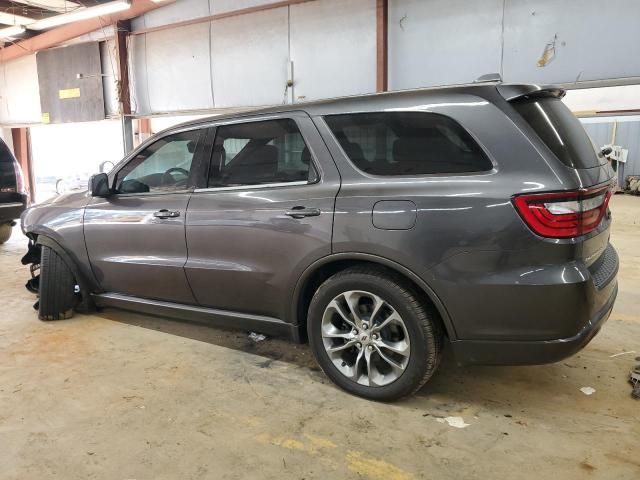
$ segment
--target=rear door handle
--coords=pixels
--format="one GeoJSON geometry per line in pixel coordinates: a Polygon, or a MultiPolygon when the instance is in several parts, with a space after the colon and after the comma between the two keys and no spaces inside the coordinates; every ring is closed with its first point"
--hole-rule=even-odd
{"type": "Polygon", "coordinates": [[[300,219],[307,217],[318,216],[321,214],[321,210],[317,208],[306,208],[302,206],[296,206],[291,209],[286,211],[285,214],[293,218],[300,219]]]}
{"type": "Polygon", "coordinates": [[[164,219],[171,218],[176,218],[180,216],[180,212],[178,211],[171,211],[166,209],[162,209],[158,211],[153,213],[154,218],[164,219]]]}

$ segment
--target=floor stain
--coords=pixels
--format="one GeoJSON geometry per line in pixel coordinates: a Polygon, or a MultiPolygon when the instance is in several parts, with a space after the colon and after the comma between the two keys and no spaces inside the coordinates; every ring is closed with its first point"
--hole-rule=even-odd
{"type": "Polygon", "coordinates": [[[345,458],[347,462],[349,470],[361,475],[365,476],[373,480],[411,480],[415,478],[412,474],[385,461],[369,457],[358,451],[349,451],[345,458]]]}

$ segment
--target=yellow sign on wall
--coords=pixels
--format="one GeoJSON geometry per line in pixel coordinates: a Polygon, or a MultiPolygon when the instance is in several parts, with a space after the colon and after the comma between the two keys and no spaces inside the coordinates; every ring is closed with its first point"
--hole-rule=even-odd
{"type": "Polygon", "coordinates": [[[50,116],[48,112],[44,112],[46,113],[42,113],[41,119],[43,124],[49,124],[50,122],[50,116]]]}
{"type": "Polygon", "coordinates": [[[80,88],[74,88],[70,89],[65,89],[59,90],[59,99],[63,99],[78,98],[80,97],[80,88]]]}

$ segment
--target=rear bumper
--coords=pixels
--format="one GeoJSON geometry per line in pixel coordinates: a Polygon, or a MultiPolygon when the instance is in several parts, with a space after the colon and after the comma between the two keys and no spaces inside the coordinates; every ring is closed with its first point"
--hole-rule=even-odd
{"type": "Polygon", "coordinates": [[[552,340],[534,341],[507,341],[485,340],[459,340],[451,342],[455,357],[459,363],[469,365],[473,364],[482,365],[531,365],[551,363],[559,361],[572,355],[584,348],[599,331],[611,313],[618,291],[617,280],[613,279],[607,289],[611,292],[609,297],[603,307],[585,323],[583,327],[574,336],[552,340]]]}
{"type": "Polygon", "coordinates": [[[6,201],[0,202],[0,223],[6,223],[20,218],[22,212],[26,209],[27,201],[26,195],[22,195],[18,196],[16,194],[16,198],[6,201]]]}

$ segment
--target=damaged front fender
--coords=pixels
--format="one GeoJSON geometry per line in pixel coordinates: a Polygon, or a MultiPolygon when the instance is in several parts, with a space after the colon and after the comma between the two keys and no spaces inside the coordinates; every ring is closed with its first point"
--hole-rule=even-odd
{"type": "Polygon", "coordinates": [[[30,239],[27,252],[22,258],[20,262],[24,265],[29,265],[31,277],[25,285],[26,289],[31,293],[38,294],[39,290],[40,271],[41,251],[41,246],[30,239]]]}
{"type": "Polygon", "coordinates": [[[81,270],[68,252],[55,241],[43,235],[39,235],[35,241],[30,240],[27,252],[23,257],[21,261],[24,265],[29,265],[31,275],[31,279],[24,285],[30,292],[38,294],[39,290],[40,266],[42,250],[42,245],[54,250],[72,272],[77,286],[77,293],[80,294],[81,300],[76,308],[76,310],[82,313],[86,313],[96,310],[91,298],[91,294],[97,290],[91,281],[81,270]]]}

